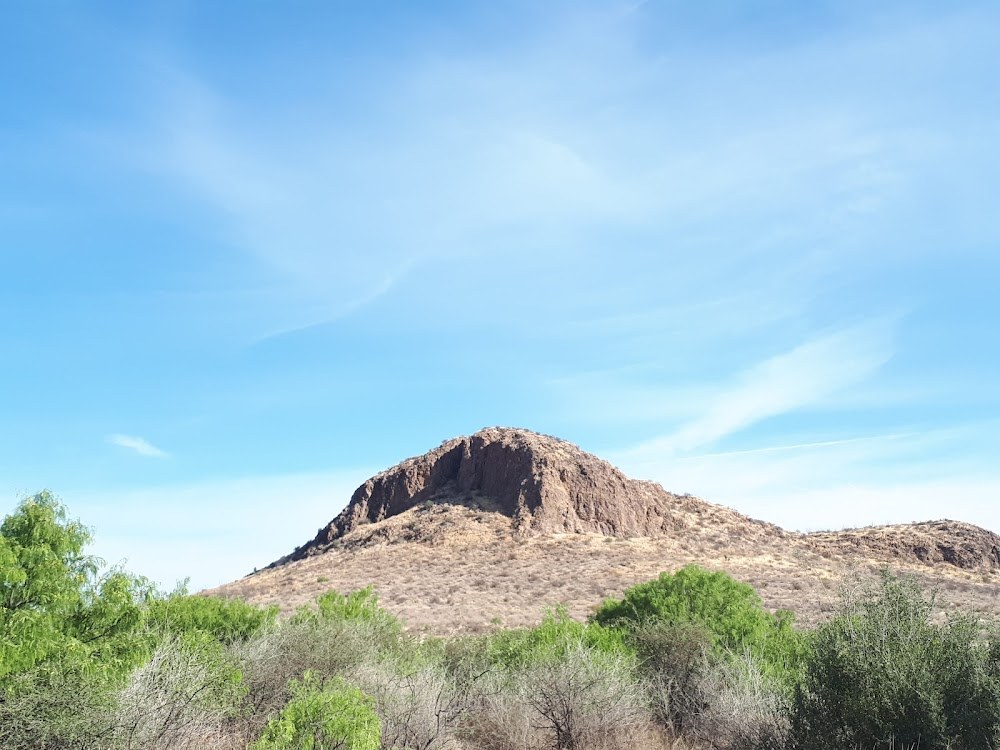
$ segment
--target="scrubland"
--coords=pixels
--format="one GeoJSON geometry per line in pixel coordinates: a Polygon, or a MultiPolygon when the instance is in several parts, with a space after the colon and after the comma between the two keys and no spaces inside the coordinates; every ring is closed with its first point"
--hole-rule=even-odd
{"type": "MultiPolygon", "coordinates": [[[[586,619],[559,607],[559,587],[536,590],[551,606],[535,621],[515,628],[496,620],[481,632],[439,635],[411,628],[381,605],[373,588],[325,592],[287,612],[242,601],[159,591],[142,578],[121,570],[103,571],[86,552],[89,535],[51,496],[27,498],[0,528],[0,747],[4,750],[312,749],[401,750],[609,750],[670,748],[736,750],[803,750],[815,748],[991,748],[1000,745],[1000,636],[991,618],[959,607],[940,608],[935,593],[912,576],[883,570],[834,589],[826,618],[803,625],[790,610],[771,611],[752,585],[726,573],[689,565],[624,588],[610,596],[598,586],[586,619]]],[[[448,618],[447,591],[420,590],[413,596],[440,597],[438,617],[448,618]]]]}
{"type": "Polygon", "coordinates": [[[510,517],[481,508],[440,504],[419,507],[353,531],[324,554],[260,571],[209,592],[265,606],[276,604],[289,613],[329,589],[348,590],[372,583],[383,606],[406,621],[408,628],[438,635],[493,631],[498,620],[504,627],[527,627],[537,623],[551,605],[563,604],[575,619],[586,619],[606,597],[619,596],[632,585],[691,563],[725,571],[755,587],[769,610],[793,609],[800,625],[812,627],[829,618],[838,605],[843,583],[876,575],[887,564],[935,590],[939,617],[949,610],[971,611],[988,618],[1000,617],[1000,570],[989,564],[965,567],[939,562],[924,562],[913,554],[913,548],[928,544],[912,527],[892,527],[811,534],[767,534],[756,524],[717,523],[694,515],[682,534],[655,538],[627,538],[588,534],[559,534],[519,537],[512,533],[510,517]]]}

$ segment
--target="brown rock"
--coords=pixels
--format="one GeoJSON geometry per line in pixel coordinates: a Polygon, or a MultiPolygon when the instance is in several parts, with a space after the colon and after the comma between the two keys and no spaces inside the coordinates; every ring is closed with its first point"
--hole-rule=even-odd
{"type": "Polygon", "coordinates": [[[383,521],[425,503],[476,506],[510,517],[514,531],[523,535],[574,533],[595,533],[613,537],[656,537],[681,532],[691,524],[692,516],[720,526],[753,524],[759,534],[778,535],[784,533],[774,526],[750,519],[736,512],[690,496],[669,493],[656,483],[630,479],[614,466],[562,440],[521,429],[496,427],[448,441],[426,454],[406,460],[366,481],[355,491],[348,506],[312,540],[271,565],[275,566],[321,553],[361,525],[383,521]]]}

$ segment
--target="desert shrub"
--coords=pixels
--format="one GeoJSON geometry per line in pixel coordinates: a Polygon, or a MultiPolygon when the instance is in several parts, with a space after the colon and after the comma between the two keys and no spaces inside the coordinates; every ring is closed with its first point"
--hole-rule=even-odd
{"type": "Polygon", "coordinates": [[[442,667],[427,663],[415,669],[400,670],[395,663],[370,663],[353,670],[349,682],[358,686],[373,699],[375,712],[380,718],[382,729],[382,748],[389,750],[444,750],[455,747],[460,718],[469,707],[469,693],[462,690],[442,667]]]}
{"type": "Polygon", "coordinates": [[[636,652],[639,672],[647,687],[654,717],[657,722],[678,734],[685,732],[695,718],[705,709],[707,698],[704,682],[711,666],[711,636],[703,624],[691,623],[652,622],[629,631],[628,641],[636,652]]]}
{"type": "Polygon", "coordinates": [[[801,688],[795,698],[792,733],[795,748],[814,747],[817,741],[836,746],[950,748],[996,747],[1000,738],[1000,681],[997,640],[985,641],[975,620],[967,616],[951,616],[943,625],[932,622],[934,603],[914,581],[883,572],[878,581],[846,596],[836,617],[816,629],[801,688]]]}
{"type": "Polygon", "coordinates": [[[468,681],[470,673],[480,677],[470,692],[477,698],[463,726],[466,734],[476,745],[492,750],[545,747],[567,750],[631,747],[648,723],[649,713],[642,687],[635,674],[636,657],[625,641],[624,632],[573,620],[562,608],[547,612],[538,627],[497,632],[478,640],[483,652],[479,658],[468,656],[470,642],[458,660],[468,681]]]}
{"type": "Polygon", "coordinates": [[[225,599],[187,594],[186,589],[181,586],[169,596],[153,599],[149,604],[147,618],[150,627],[157,632],[179,634],[197,631],[207,633],[220,642],[225,644],[247,639],[263,630],[273,626],[277,618],[278,608],[274,606],[265,608],[257,607],[237,599],[225,599]]]}
{"type": "Polygon", "coordinates": [[[244,719],[249,735],[258,732],[268,720],[280,711],[290,698],[289,686],[292,680],[308,670],[319,678],[341,677],[363,664],[378,661],[380,657],[378,645],[374,642],[370,628],[363,624],[339,622],[286,623],[272,632],[266,632],[248,640],[231,645],[229,650],[243,673],[243,681],[247,689],[247,714],[244,719]]]}
{"type": "Polygon", "coordinates": [[[785,687],[763,671],[752,656],[746,653],[731,658],[718,660],[708,666],[698,679],[697,693],[703,700],[702,708],[691,714],[684,728],[684,735],[718,750],[781,750],[787,746],[789,728],[790,698],[785,687]]]}
{"type": "Polygon", "coordinates": [[[331,592],[321,596],[312,606],[303,607],[278,627],[264,630],[248,640],[232,643],[228,649],[241,668],[247,691],[248,712],[243,720],[249,734],[258,733],[267,721],[279,712],[290,698],[289,687],[293,679],[308,671],[320,679],[346,676],[363,665],[387,662],[399,663],[408,662],[413,669],[426,657],[410,647],[411,640],[402,634],[400,623],[391,615],[378,607],[376,595],[369,589],[364,589],[347,596],[331,592]]]}
{"type": "Polygon", "coordinates": [[[433,638],[426,641],[437,653],[437,660],[449,675],[455,676],[479,673],[488,667],[487,644],[496,638],[496,634],[486,635],[460,635],[444,638],[433,638]]]}
{"type": "Polygon", "coordinates": [[[460,689],[457,680],[443,667],[444,639],[421,640],[396,632],[395,620],[388,623],[383,617],[302,617],[284,623],[278,628],[229,648],[242,667],[248,692],[248,711],[242,720],[249,735],[259,734],[266,722],[280,711],[291,697],[289,686],[296,676],[308,671],[318,678],[339,678],[359,687],[373,699],[373,705],[384,729],[383,747],[431,750],[447,747],[454,733],[461,708],[465,705],[468,692],[460,689]]]}
{"type": "Polygon", "coordinates": [[[605,748],[629,748],[635,745],[636,731],[641,729],[648,716],[641,691],[633,677],[631,660],[619,655],[608,655],[581,644],[557,661],[540,661],[530,666],[523,677],[526,702],[535,714],[534,725],[542,727],[549,736],[549,744],[558,750],[601,750],[605,748]]]}
{"type": "Polygon", "coordinates": [[[114,718],[111,746],[125,750],[183,750],[207,747],[208,739],[224,732],[228,720],[238,715],[242,709],[247,690],[242,681],[242,674],[219,642],[205,632],[193,631],[179,636],[168,636],[159,644],[150,661],[133,672],[118,697],[114,718]]]}
{"type": "Polygon", "coordinates": [[[515,690],[509,680],[496,673],[487,673],[480,683],[473,708],[462,717],[460,736],[472,747],[482,750],[532,750],[542,745],[537,739],[538,729],[532,725],[532,714],[524,701],[523,691],[515,690]]]}
{"type": "Polygon", "coordinates": [[[323,680],[311,672],[306,672],[302,679],[290,683],[291,699],[278,716],[269,721],[260,738],[250,746],[252,750],[378,750],[381,740],[379,719],[373,710],[373,701],[360,690],[339,679],[323,680]]]}
{"type": "Polygon", "coordinates": [[[0,748],[7,750],[89,750],[100,747],[113,725],[115,706],[113,691],[101,676],[95,676],[76,668],[56,669],[47,668],[27,670],[7,677],[8,692],[0,696],[0,748]]]}
{"type": "Polygon", "coordinates": [[[607,627],[631,629],[657,623],[702,625],[709,635],[716,654],[742,654],[747,651],[751,652],[765,671],[790,685],[795,681],[806,648],[805,637],[793,630],[793,615],[788,611],[773,615],[765,610],[761,599],[752,586],[734,579],[724,572],[710,572],[696,565],[688,565],[673,574],[663,573],[658,578],[627,589],[621,599],[607,599],[592,617],[593,622],[607,627]]]}
{"type": "Polygon", "coordinates": [[[625,655],[603,652],[578,641],[564,649],[558,658],[545,658],[522,663],[509,671],[490,674],[480,692],[479,703],[469,714],[465,726],[465,735],[478,746],[488,750],[515,750],[553,748],[557,750],[615,750],[634,747],[647,728],[649,715],[642,689],[634,677],[632,660],[625,655]]]}
{"type": "Polygon", "coordinates": [[[636,650],[639,672],[648,694],[654,719],[675,737],[685,737],[696,744],[729,750],[775,750],[784,746],[788,728],[789,693],[787,686],[765,673],[749,652],[722,655],[713,648],[711,635],[703,625],[692,623],[671,623],[654,621],[629,632],[628,641],[636,650]]]}
{"type": "Polygon", "coordinates": [[[230,733],[229,719],[239,711],[244,693],[239,673],[225,657],[221,645],[201,634],[167,639],[157,647],[151,659],[128,676],[123,688],[118,680],[109,681],[106,674],[87,672],[71,667],[37,669],[12,676],[13,690],[0,701],[0,747],[8,750],[178,750],[246,746],[246,739],[240,744],[224,745],[224,736],[230,733]]]}

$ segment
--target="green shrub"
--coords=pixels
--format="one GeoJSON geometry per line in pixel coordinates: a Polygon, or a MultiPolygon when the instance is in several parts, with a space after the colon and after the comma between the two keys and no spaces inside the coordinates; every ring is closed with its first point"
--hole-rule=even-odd
{"type": "Polygon", "coordinates": [[[279,608],[275,606],[265,608],[257,607],[237,599],[225,599],[187,594],[182,586],[176,591],[166,598],[157,598],[150,602],[147,618],[150,625],[156,632],[178,634],[197,632],[207,633],[221,643],[228,644],[248,638],[275,624],[279,608]]]}
{"type": "Polygon", "coordinates": [[[346,750],[378,750],[381,742],[380,722],[373,709],[373,701],[360,690],[339,679],[323,681],[311,672],[306,672],[301,681],[295,681],[290,685],[291,699],[279,715],[268,723],[261,737],[250,746],[251,750],[333,750],[339,748],[346,750]]]}
{"type": "Polygon", "coordinates": [[[569,652],[581,647],[603,653],[631,657],[633,652],[626,645],[623,632],[602,627],[596,624],[579,622],[571,618],[563,607],[546,612],[541,623],[536,627],[500,631],[485,638],[483,645],[486,661],[493,666],[508,669],[523,667],[540,662],[561,660],[569,652]]]}
{"type": "Polygon", "coordinates": [[[117,569],[101,574],[102,561],[84,552],[92,534],[77,521],[69,519],[65,507],[46,491],[25,499],[0,525],[0,645],[0,692],[11,689],[13,674],[44,668],[105,672],[121,678],[149,657],[153,645],[144,628],[145,604],[154,593],[149,581],[117,569]]]}
{"type": "Polygon", "coordinates": [[[313,604],[300,607],[292,617],[271,629],[265,629],[250,639],[233,643],[229,649],[241,667],[248,690],[249,713],[244,719],[252,735],[259,732],[264,723],[289,701],[289,684],[308,670],[318,679],[348,677],[362,665],[387,664],[400,673],[417,670],[422,664],[441,661],[439,645],[417,648],[413,638],[404,634],[398,620],[378,606],[377,597],[370,587],[345,596],[333,591],[322,594],[313,604]]]}
{"type": "Polygon", "coordinates": [[[737,581],[724,572],[710,572],[696,565],[688,565],[673,574],[663,573],[657,579],[636,585],[626,590],[622,599],[607,599],[592,617],[593,622],[607,627],[631,630],[656,623],[701,625],[707,630],[713,649],[719,654],[741,655],[748,650],[764,671],[792,684],[795,679],[806,649],[805,638],[792,629],[793,613],[783,611],[774,616],[765,610],[761,599],[749,584],[737,581]]]}
{"type": "Polygon", "coordinates": [[[398,619],[378,605],[378,597],[371,585],[346,595],[331,590],[317,597],[312,605],[304,605],[295,612],[291,619],[292,623],[305,623],[321,621],[335,621],[365,623],[388,633],[398,633],[402,631],[402,626],[398,619]]]}
{"type": "Polygon", "coordinates": [[[977,622],[969,616],[952,616],[941,626],[932,622],[934,603],[913,580],[898,578],[884,570],[878,581],[845,600],[837,616],[817,628],[806,664],[803,683],[796,696],[792,724],[795,747],[812,748],[820,741],[827,746],[864,747],[976,748],[996,747],[1000,738],[1000,647],[996,638],[984,641],[977,622]]]}

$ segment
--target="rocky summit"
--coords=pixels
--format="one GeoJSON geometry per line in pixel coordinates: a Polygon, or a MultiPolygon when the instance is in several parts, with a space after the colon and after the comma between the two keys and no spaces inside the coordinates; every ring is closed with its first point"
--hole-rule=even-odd
{"type": "Polygon", "coordinates": [[[344,511],[317,533],[316,537],[271,565],[275,566],[324,552],[338,540],[363,525],[383,521],[418,506],[438,503],[480,508],[510,517],[513,531],[521,535],[593,533],[614,537],[657,537],[681,533],[690,526],[692,517],[712,517],[716,524],[752,524],[765,533],[780,535],[781,529],[688,495],[673,494],[654,482],[631,479],[614,466],[566,441],[522,429],[491,427],[469,436],[452,439],[426,454],[406,460],[366,481],[356,490],[344,511]]]}

